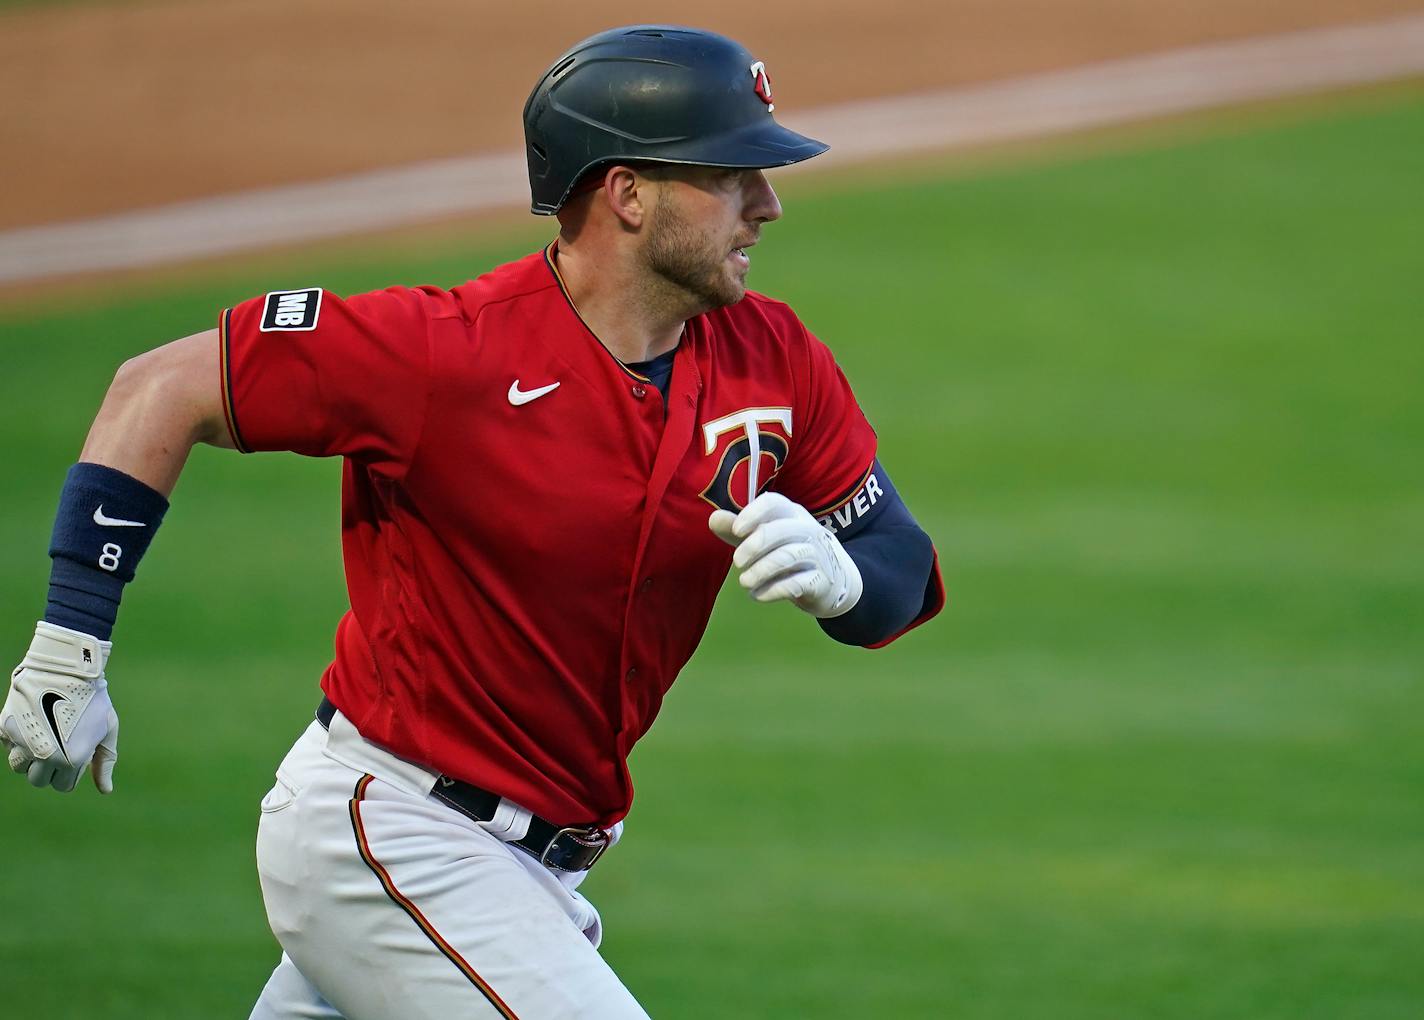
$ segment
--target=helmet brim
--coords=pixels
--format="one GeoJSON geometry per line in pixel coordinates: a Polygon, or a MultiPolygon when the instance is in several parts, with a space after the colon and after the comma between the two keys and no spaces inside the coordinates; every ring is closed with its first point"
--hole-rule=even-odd
{"type": "Polygon", "coordinates": [[[764,122],[706,138],[680,139],[668,146],[669,153],[661,156],[654,147],[622,156],[605,156],[591,161],[579,170],[557,203],[550,205],[533,204],[530,211],[543,215],[552,215],[566,202],[580,181],[592,170],[622,163],[646,163],[752,169],[770,169],[799,163],[828,151],[830,145],[784,127],[768,117],[764,122]]]}
{"type": "Polygon", "coordinates": [[[777,123],[768,117],[765,122],[710,138],[685,141],[679,144],[679,158],[666,160],[672,163],[755,169],[765,169],[795,164],[826,152],[830,147],[825,143],[800,134],[777,123]]]}

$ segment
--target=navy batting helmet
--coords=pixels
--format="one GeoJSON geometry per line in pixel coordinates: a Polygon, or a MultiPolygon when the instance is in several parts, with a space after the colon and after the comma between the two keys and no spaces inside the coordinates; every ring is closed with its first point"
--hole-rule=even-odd
{"type": "Polygon", "coordinates": [[[536,84],[523,110],[533,212],[546,215],[557,212],[581,177],[593,169],[619,162],[648,162],[762,169],[792,164],[825,152],[829,146],[780,126],[772,117],[771,85],[764,65],[733,40],[711,32],[676,26],[643,25],[611,29],[581,41],[557,59],[536,84]]]}

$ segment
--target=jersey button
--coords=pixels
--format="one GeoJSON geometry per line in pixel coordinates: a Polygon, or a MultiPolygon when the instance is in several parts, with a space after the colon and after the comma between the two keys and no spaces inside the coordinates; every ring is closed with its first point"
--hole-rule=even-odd
{"type": "Polygon", "coordinates": [[[630,684],[637,679],[638,671],[636,667],[628,668],[625,678],[630,684]]]}
{"type": "Polygon", "coordinates": [[[647,387],[641,383],[634,383],[631,389],[632,395],[637,399],[641,400],[645,398],[647,394],[647,387]]]}
{"type": "Polygon", "coordinates": [[[652,587],[654,582],[652,577],[647,577],[640,583],[640,591],[644,593],[648,592],[652,587]]]}

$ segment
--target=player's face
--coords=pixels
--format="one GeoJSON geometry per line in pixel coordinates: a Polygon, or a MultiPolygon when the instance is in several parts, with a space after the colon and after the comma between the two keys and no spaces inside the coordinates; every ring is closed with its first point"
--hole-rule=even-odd
{"type": "Polygon", "coordinates": [[[658,200],[652,211],[643,252],[648,269],[691,295],[706,310],[736,303],[745,293],[750,261],[747,250],[758,241],[762,224],[781,217],[781,206],[762,170],[699,167],[674,167],[659,173],[658,200]]]}

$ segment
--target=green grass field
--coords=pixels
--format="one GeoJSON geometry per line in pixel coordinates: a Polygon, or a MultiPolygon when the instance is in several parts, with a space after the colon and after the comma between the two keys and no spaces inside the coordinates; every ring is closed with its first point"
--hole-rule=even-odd
{"type": "MultiPolygon", "coordinates": [[[[835,647],[789,607],[755,608],[733,590],[634,763],[640,793],[626,840],[587,883],[609,927],[605,953],[655,1017],[1244,1018],[1418,1018],[1424,1009],[1424,509],[1424,254],[1424,97],[1329,109],[1274,128],[1203,130],[1176,142],[856,190],[788,185],[788,214],[759,247],[753,286],[790,300],[837,351],[881,436],[883,458],[940,550],[951,602],[941,619],[878,654],[835,647]]],[[[110,676],[125,728],[115,796],[37,794],[15,778],[1,782],[0,971],[8,1002],[33,1017],[243,1018],[278,953],[263,918],[251,856],[257,803],[282,752],[309,718],[342,600],[336,463],[198,450],[175,496],[173,511],[125,603],[110,676]]],[[[263,270],[132,292],[97,306],[0,311],[6,511],[0,521],[0,638],[17,658],[41,608],[54,497],[113,369],[127,354],[210,325],[218,307],[267,288],[321,284],[346,293],[395,282],[451,284],[539,242],[529,233],[393,261],[372,249],[320,266],[282,255],[263,270]]]]}

